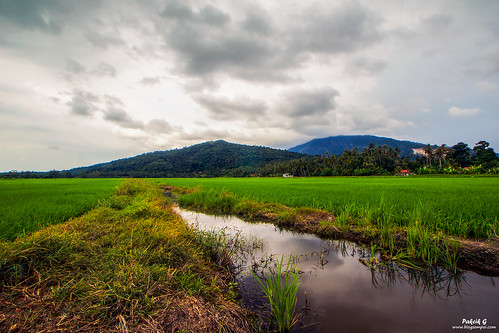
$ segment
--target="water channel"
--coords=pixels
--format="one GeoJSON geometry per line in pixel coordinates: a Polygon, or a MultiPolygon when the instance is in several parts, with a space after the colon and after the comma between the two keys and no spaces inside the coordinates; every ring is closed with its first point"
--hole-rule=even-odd
{"type": "MultiPolygon", "coordinates": [[[[294,332],[444,332],[471,331],[464,327],[460,329],[452,327],[466,325],[473,319],[475,324],[469,326],[499,326],[499,295],[498,278],[482,276],[468,271],[455,275],[439,268],[427,273],[402,267],[381,266],[374,269],[362,263],[362,259],[370,255],[369,250],[350,242],[334,240],[323,240],[313,235],[301,234],[279,229],[272,224],[247,222],[235,217],[209,215],[178,209],[179,213],[185,220],[203,230],[224,230],[227,234],[244,236],[249,239],[256,239],[264,245],[253,251],[251,257],[245,257],[238,278],[243,306],[255,311],[261,311],[263,295],[248,269],[255,263],[269,262],[269,258],[287,258],[291,254],[296,257],[299,264],[301,282],[296,310],[300,322],[294,328],[294,332]]],[[[498,329],[484,330],[491,333],[498,329]]]]}

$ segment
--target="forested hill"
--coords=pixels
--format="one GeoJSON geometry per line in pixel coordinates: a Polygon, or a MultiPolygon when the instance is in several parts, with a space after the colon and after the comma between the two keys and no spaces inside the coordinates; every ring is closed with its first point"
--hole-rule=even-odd
{"type": "Polygon", "coordinates": [[[407,156],[412,153],[412,148],[423,148],[426,144],[408,141],[402,141],[390,138],[367,135],[342,135],[316,139],[315,139],[303,144],[290,148],[289,151],[312,155],[323,155],[327,150],[330,154],[341,155],[346,150],[351,150],[356,148],[360,151],[369,146],[370,143],[374,143],[377,146],[385,145],[394,148],[399,148],[401,156],[407,156]]]}
{"type": "Polygon", "coordinates": [[[69,170],[73,176],[80,177],[196,177],[237,176],[244,175],[271,162],[284,162],[303,157],[303,155],[298,153],[264,147],[252,146],[231,143],[221,140],[198,144],[186,148],[163,151],[158,151],[87,167],[76,168],[69,170]]]}

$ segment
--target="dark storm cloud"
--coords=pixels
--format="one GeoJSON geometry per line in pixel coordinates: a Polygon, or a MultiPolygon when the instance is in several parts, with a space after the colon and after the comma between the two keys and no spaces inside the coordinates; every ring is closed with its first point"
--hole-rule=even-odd
{"type": "Polygon", "coordinates": [[[101,95],[99,96],[89,92],[78,89],[75,89],[71,100],[66,104],[71,107],[70,112],[76,115],[89,117],[99,113],[103,114],[103,119],[121,127],[125,128],[140,129],[144,129],[144,124],[135,120],[123,109],[124,105],[123,101],[115,96],[105,95],[101,95]]]}
{"type": "Polygon", "coordinates": [[[231,30],[213,29],[209,31],[198,29],[195,25],[184,23],[175,23],[166,38],[170,46],[180,55],[178,59],[184,63],[184,69],[186,73],[194,76],[224,73],[249,80],[279,80],[284,77],[278,70],[289,67],[293,60],[293,56],[287,57],[280,50],[282,46],[269,39],[247,34],[241,34],[231,30]]]}
{"type": "Polygon", "coordinates": [[[381,20],[372,12],[358,4],[350,4],[343,7],[325,11],[320,8],[312,8],[299,19],[294,29],[293,39],[293,46],[296,50],[304,52],[331,53],[352,52],[364,48],[377,42],[382,39],[382,34],[379,27],[381,20]]]}
{"type": "Polygon", "coordinates": [[[136,129],[140,129],[144,128],[143,123],[132,119],[128,113],[122,109],[115,106],[108,106],[103,112],[104,116],[104,120],[109,121],[121,127],[126,128],[136,129]]]}
{"type": "MultiPolygon", "coordinates": [[[[169,2],[162,13],[165,23],[169,27],[163,35],[168,46],[177,54],[177,58],[186,74],[194,76],[209,76],[215,74],[225,74],[251,81],[270,81],[289,79],[281,70],[289,68],[298,63],[297,55],[289,53],[281,40],[269,35],[255,34],[257,22],[248,21],[248,17],[243,23],[231,19],[231,16],[223,11],[212,6],[205,6],[198,10],[188,7],[185,3],[169,2]]],[[[253,21],[257,20],[257,14],[252,14],[253,21]]],[[[259,21],[264,21],[263,15],[259,15],[259,21]]],[[[269,29],[262,25],[263,31],[269,29]]]]}
{"type": "Polygon", "coordinates": [[[60,33],[62,29],[60,25],[57,21],[65,5],[63,1],[57,0],[39,0],[35,1],[27,0],[0,0],[0,16],[24,29],[35,30],[56,34],[60,33]]]}
{"type": "Polygon", "coordinates": [[[247,11],[245,19],[243,22],[242,27],[246,31],[263,35],[272,33],[273,28],[272,27],[272,21],[270,16],[264,10],[254,7],[250,7],[247,11]]]}
{"type": "Polygon", "coordinates": [[[230,21],[230,15],[229,15],[218,9],[217,8],[210,5],[207,5],[200,9],[199,14],[199,20],[204,23],[215,26],[223,26],[230,21]]]}
{"type": "Polygon", "coordinates": [[[105,101],[105,105],[102,109],[103,117],[104,120],[109,121],[123,128],[140,129],[144,128],[144,124],[140,122],[135,120],[123,109],[124,105],[123,101],[119,98],[114,96],[106,95],[100,99],[105,101]]]}
{"type": "Polygon", "coordinates": [[[330,87],[311,90],[296,90],[288,91],[283,97],[276,109],[277,113],[281,119],[280,122],[287,125],[287,127],[297,133],[308,135],[321,135],[327,133],[331,130],[331,123],[334,119],[334,111],[337,107],[335,99],[341,94],[336,90],[330,87]]]}
{"type": "Polygon", "coordinates": [[[97,103],[99,102],[99,97],[89,92],[83,91],[76,88],[70,101],[66,104],[71,107],[71,113],[82,116],[92,116],[97,110],[98,112],[98,107],[97,103]]]}
{"type": "Polygon", "coordinates": [[[194,14],[191,8],[186,4],[180,1],[177,1],[173,0],[171,1],[167,1],[163,10],[161,14],[161,16],[168,18],[177,19],[183,20],[190,19],[194,16],[194,14]]]}
{"type": "Polygon", "coordinates": [[[307,91],[303,91],[288,93],[285,97],[283,105],[280,108],[282,113],[292,117],[318,116],[336,108],[335,98],[340,95],[336,89],[330,88],[324,88],[322,89],[307,91]]]}
{"type": "Polygon", "coordinates": [[[326,11],[313,7],[295,19],[290,27],[283,23],[279,26],[274,26],[270,14],[258,7],[249,8],[241,19],[235,19],[222,10],[212,6],[207,6],[197,9],[182,2],[169,1],[162,12],[163,21],[167,28],[162,27],[161,31],[169,48],[175,52],[185,74],[197,77],[209,77],[215,75],[225,75],[249,81],[288,81],[293,78],[292,71],[299,68],[309,59],[309,55],[315,53],[327,53],[354,52],[371,45],[383,38],[379,28],[380,19],[361,5],[350,5],[326,11]]]}
{"type": "Polygon", "coordinates": [[[110,121],[120,123],[129,122],[131,119],[129,115],[123,110],[112,106],[107,108],[104,112],[104,119],[110,121]]]}
{"type": "Polygon", "coordinates": [[[209,4],[202,7],[198,10],[194,10],[184,3],[178,1],[172,0],[167,2],[164,9],[161,14],[162,17],[178,20],[186,21],[190,21],[198,23],[202,23],[215,26],[223,26],[230,21],[231,17],[226,13],[219,9],[209,4]]]}
{"type": "Polygon", "coordinates": [[[232,100],[227,98],[223,98],[203,95],[200,95],[193,98],[204,108],[209,111],[209,117],[215,120],[229,121],[246,120],[255,120],[264,114],[267,109],[267,105],[264,101],[252,100],[244,98],[237,100],[232,100]]]}

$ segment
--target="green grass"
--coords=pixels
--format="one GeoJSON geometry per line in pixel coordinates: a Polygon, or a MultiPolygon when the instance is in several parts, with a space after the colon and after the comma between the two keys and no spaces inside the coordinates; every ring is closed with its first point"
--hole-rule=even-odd
{"type": "MultiPolygon", "coordinates": [[[[293,207],[309,207],[325,210],[341,218],[341,223],[374,224],[381,230],[400,227],[417,227],[433,234],[437,233],[468,238],[489,238],[496,235],[499,225],[499,177],[328,177],[318,178],[224,178],[202,179],[163,179],[156,182],[177,186],[186,186],[230,192],[240,199],[248,199],[268,203],[278,203],[293,207]]],[[[231,204],[227,200],[221,204],[231,204]]]]}
{"type": "Polygon", "coordinates": [[[48,225],[62,222],[81,215],[96,206],[101,200],[110,197],[116,186],[121,183],[122,179],[35,179],[21,180],[0,180],[0,240],[13,240],[19,235],[27,234],[38,230],[48,225]]]}
{"type": "Polygon", "coordinates": [[[288,332],[297,322],[297,317],[295,314],[297,299],[297,294],[300,283],[299,280],[299,270],[294,258],[290,256],[284,268],[284,255],[277,262],[276,268],[264,273],[264,275],[261,279],[253,270],[251,272],[259,284],[269,301],[273,316],[276,321],[279,328],[279,332],[288,332]]]}
{"type": "Polygon", "coordinates": [[[230,241],[220,235],[206,234],[191,227],[176,214],[159,189],[144,180],[126,180],[116,189],[113,196],[101,202],[97,207],[79,217],[63,223],[55,224],[10,242],[0,242],[0,312],[3,316],[0,321],[0,331],[6,331],[13,327],[20,331],[80,331],[84,326],[87,331],[115,331],[118,326],[121,332],[158,331],[177,331],[184,328],[190,331],[248,331],[247,314],[235,302],[235,292],[229,272],[220,264],[228,259],[220,254],[230,241]]]}
{"type": "Polygon", "coordinates": [[[457,273],[461,253],[460,249],[461,243],[453,238],[458,237],[469,239],[497,239],[499,204],[499,177],[326,177],[321,178],[257,178],[235,179],[226,178],[210,179],[165,179],[156,181],[173,186],[196,187],[202,190],[189,191],[178,198],[179,204],[219,213],[231,213],[246,217],[272,218],[273,222],[280,226],[301,225],[304,216],[316,209],[330,212],[337,218],[319,222],[323,230],[311,228],[311,232],[328,233],[340,229],[347,233],[353,231],[374,242],[384,254],[384,259],[424,269],[436,265],[441,265],[457,273]]]}

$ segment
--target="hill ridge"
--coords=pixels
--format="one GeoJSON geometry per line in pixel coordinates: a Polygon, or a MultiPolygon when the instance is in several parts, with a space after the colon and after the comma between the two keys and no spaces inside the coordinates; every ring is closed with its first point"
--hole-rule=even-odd
{"type": "Polygon", "coordinates": [[[237,176],[246,174],[252,169],[262,167],[271,162],[282,162],[303,157],[303,154],[280,149],[258,146],[252,146],[228,142],[224,140],[216,140],[204,142],[181,148],[144,153],[135,156],[89,166],[74,168],[69,170],[74,176],[81,177],[170,177],[237,176]]]}
{"type": "MultiPolygon", "coordinates": [[[[345,149],[351,150],[356,148],[360,151],[367,147],[370,143],[374,143],[376,146],[385,144],[390,147],[399,148],[402,156],[407,156],[411,154],[415,148],[423,148],[427,144],[405,140],[399,140],[391,138],[371,135],[339,135],[333,136],[313,139],[305,143],[289,148],[288,151],[312,155],[323,155],[327,150],[330,154],[341,155],[345,149]]],[[[432,147],[436,147],[433,144],[432,147]]]]}

